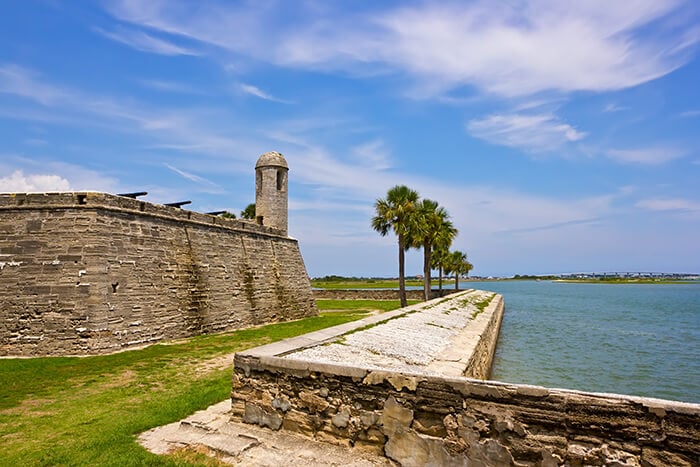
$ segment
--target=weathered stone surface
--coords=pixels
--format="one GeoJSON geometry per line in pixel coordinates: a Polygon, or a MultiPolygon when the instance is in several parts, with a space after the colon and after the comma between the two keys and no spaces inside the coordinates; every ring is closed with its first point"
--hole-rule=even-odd
{"type": "Polygon", "coordinates": [[[282,417],[275,412],[266,410],[256,404],[250,403],[245,403],[245,412],[243,418],[244,423],[256,424],[260,426],[266,426],[274,430],[278,430],[282,425],[282,417]]]}
{"type": "Polygon", "coordinates": [[[242,220],[232,220],[102,193],[0,194],[0,300],[0,355],[96,354],[172,339],[309,316],[317,313],[309,281],[297,242],[275,229],[242,220]]]}
{"type": "Polygon", "coordinates": [[[322,412],[326,410],[330,405],[328,401],[321,397],[314,394],[310,392],[302,391],[298,395],[301,402],[301,406],[306,408],[309,412],[313,413],[322,412]]]}
{"type": "Polygon", "coordinates": [[[385,402],[383,411],[380,423],[384,434],[390,437],[400,431],[406,431],[410,426],[413,419],[413,411],[398,403],[394,397],[390,396],[385,402]]]}
{"type": "Polygon", "coordinates": [[[635,466],[700,465],[700,405],[656,400],[651,412],[648,400],[623,396],[597,395],[550,389],[545,392],[508,384],[420,376],[415,391],[402,387],[399,391],[389,383],[365,384],[348,376],[313,372],[306,376],[285,372],[283,368],[267,369],[261,367],[250,371],[246,378],[243,369],[235,368],[239,384],[256,390],[233,392],[233,406],[240,407],[240,397],[253,402],[269,400],[270,394],[284,394],[291,406],[287,412],[275,408],[282,421],[282,427],[320,440],[342,444],[352,443],[375,452],[383,451],[388,457],[403,465],[467,465],[472,466],[515,465],[549,466],[618,465],[635,466]],[[318,396],[323,387],[328,391],[326,398],[318,396]]]}

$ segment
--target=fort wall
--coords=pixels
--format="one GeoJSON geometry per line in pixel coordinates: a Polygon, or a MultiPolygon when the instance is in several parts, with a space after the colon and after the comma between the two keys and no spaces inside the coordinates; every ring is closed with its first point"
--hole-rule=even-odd
{"type": "Polygon", "coordinates": [[[317,313],[307,273],[297,242],[279,230],[242,220],[233,220],[103,193],[77,192],[68,193],[2,194],[0,200],[0,355],[53,355],[105,353],[154,342],[310,316],[317,313]]]}

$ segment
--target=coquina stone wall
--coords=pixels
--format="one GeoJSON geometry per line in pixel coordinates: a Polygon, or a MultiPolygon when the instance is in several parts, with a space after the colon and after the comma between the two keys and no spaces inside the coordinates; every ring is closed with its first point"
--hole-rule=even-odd
{"type": "Polygon", "coordinates": [[[309,281],[297,241],[272,228],[241,220],[231,220],[104,193],[83,192],[79,193],[15,194],[0,195],[0,355],[42,355],[103,353],[163,340],[190,336],[309,316],[317,313],[309,281]]]}
{"type": "Polygon", "coordinates": [[[700,466],[700,405],[612,395],[602,395],[458,378],[424,376],[320,364],[296,365],[288,361],[283,364],[252,358],[239,358],[233,378],[232,417],[276,430],[285,429],[327,442],[349,445],[381,453],[404,466],[632,466],[700,466]]]}
{"type": "MultiPolygon", "coordinates": [[[[700,405],[612,394],[598,394],[480,380],[461,376],[488,374],[493,353],[503,310],[502,299],[497,295],[485,310],[473,317],[473,327],[467,326],[426,368],[433,371],[398,371],[362,365],[296,358],[310,348],[330,348],[337,344],[352,345],[350,337],[396,321],[402,313],[418,313],[430,307],[439,313],[458,312],[448,303],[440,310],[437,306],[446,301],[464,302],[469,295],[456,295],[339,326],[239,353],[235,357],[232,391],[232,419],[277,430],[283,429],[302,434],[317,440],[372,450],[406,466],[654,466],[700,466],[700,405]]],[[[426,320],[428,328],[438,323],[426,320]]]]}

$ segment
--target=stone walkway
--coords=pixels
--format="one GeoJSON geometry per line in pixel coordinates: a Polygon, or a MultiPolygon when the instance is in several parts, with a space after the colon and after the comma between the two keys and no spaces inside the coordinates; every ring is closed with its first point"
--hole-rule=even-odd
{"type": "Polygon", "coordinates": [[[273,467],[282,466],[301,467],[312,466],[338,466],[357,467],[390,466],[396,465],[385,457],[349,447],[339,446],[312,440],[283,431],[274,431],[249,424],[235,423],[230,420],[230,400],[226,400],[194,414],[184,420],[150,430],[140,435],[138,439],[139,443],[154,454],[164,454],[179,449],[202,450],[223,462],[239,466],[273,467]]]}
{"type": "Polygon", "coordinates": [[[450,374],[443,365],[435,365],[450,347],[460,357],[471,355],[470,349],[458,348],[461,343],[472,344],[478,339],[478,335],[468,335],[466,339],[459,339],[460,335],[471,330],[466,328],[478,312],[475,303],[493,296],[491,292],[471,290],[428,305],[421,304],[414,306],[417,312],[396,317],[386,322],[344,335],[334,342],[315,346],[285,355],[285,358],[322,363],[340,364],[367,369],[389,369],[393,371],[423,374],[450,374]]]}

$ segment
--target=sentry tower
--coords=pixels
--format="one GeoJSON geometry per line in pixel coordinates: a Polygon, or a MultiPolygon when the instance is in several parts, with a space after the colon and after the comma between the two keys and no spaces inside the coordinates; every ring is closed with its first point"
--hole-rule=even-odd
{"type": "Polygon", "coordinates": [[[278,229],[287,236],[288,228],[288,165],[283,155],[277,152],[268,152],[260,156],[256,164],[256,205],[255,213],[258,224],[278,229]]]}

